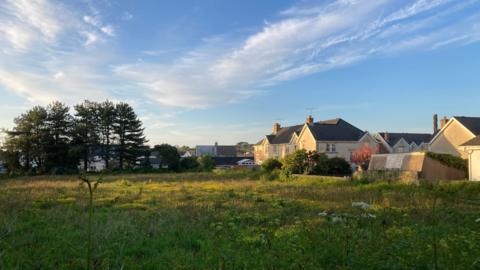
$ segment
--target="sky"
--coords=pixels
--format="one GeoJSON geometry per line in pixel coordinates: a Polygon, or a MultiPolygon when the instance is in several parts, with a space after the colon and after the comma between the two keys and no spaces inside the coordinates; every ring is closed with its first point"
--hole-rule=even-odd
{"type": "Polygon", "coordinates": [[[432,132],[432,115],[437,112],[441,116],[480,116],[480,0],[248,0],[236,1],[214,0],[153,0],[131,1],[95,0],[0,0],[0,127],[12,128],[14,118],[35,105],[46,105],[57,99],[71,106],[85,100],[127,102],[133,106],[143,122],[149,144],[169,143],[173,145],[230,144],[242,141],[254,143],[270,132],[275,121],[285,125],[301,124],[310,113],[317,121],[341,117],[363,130],[398,132],[432,132]]]}

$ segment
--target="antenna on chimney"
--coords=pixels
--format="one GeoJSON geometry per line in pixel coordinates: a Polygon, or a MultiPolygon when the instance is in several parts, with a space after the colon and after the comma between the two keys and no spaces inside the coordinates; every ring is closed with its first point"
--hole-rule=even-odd
{"type": "Polygon", "coordinates": [[[304,109],[309,113],[307,114],[312,115],[314,110],[316,109],[312,107],[308,107],[304,109]]]}

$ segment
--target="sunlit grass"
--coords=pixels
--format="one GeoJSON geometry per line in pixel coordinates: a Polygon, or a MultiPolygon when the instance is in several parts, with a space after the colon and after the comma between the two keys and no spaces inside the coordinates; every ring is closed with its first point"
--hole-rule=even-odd
{"type": "MultiPolygon", "coordinates": [[[[435,186],[379,183],[363,184],[340,179],[300,178],[289,181],[255,181],[245,173],[231,174],[223,172],[212,174],[156,174],[107,176],[95,192],[93,266],[97,269],[352,269],[431,269],[437,264],[440,268],[473,269],[480,266],[480,223],[475,221],[480,217],[480,185],[473,183],[448,183],[435,186]],[[368,208],[351,207],[354,202],[366,203],[368,208]],[[437,201],[436,211],[431,211],[436,197],[437,201]]],[[[88,194],[76,177],[60,176],[50,177],[43,176],[0,181],[0,269],[83,269],[86,240],[88,194]]]]}

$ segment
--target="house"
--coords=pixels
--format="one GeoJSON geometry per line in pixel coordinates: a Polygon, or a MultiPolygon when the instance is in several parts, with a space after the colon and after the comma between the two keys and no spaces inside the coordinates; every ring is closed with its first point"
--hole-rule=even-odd
{"type": "Polygon", "coordinates": [[[432,134],[424,133],[398,133],[382,132],[374,135],[380,145],[380,153],[405,153],[428,150],[429,143],[433,136],[432,134]]]}
{"type": "Polygon", "coordinates": [[[467,160],[468,155],[464,148],[460,147],[462,145],[473,139],[480,134],[480,117],[473,117],[457,116],[450,119],[444,117],[441,121],[441,130],[431,139],[429,146],[429,151],[439,153],[449,154],[461,157],[467,160]]]}
{"type": "Polygon", "coordinates": [[[476,181],[480,181],[480,135],[479,135],[463,144],[460,146],[460,150],[466,153],[468,158],[469,176],[469,180],[476,181]]]}
{"type": "Polygon", "coordinates": [[[219,146],[217,142],[213,145],[197,145],[196,148],[196,156],[211,155],[209,156],[216,157],[236,157],[237,155],[237,150],[235,145],[220,145],[219,146]]]}
{"type": "Polygon", "coordinates": [[[350,162],[352,152],[366,144],[370,147],[376,147],[378,144],[374,137],[367,132],[363,131],[340,118],[330,120],[315,122],[312,116],[309,116],[304,124],[291,126],[282,128],[279,123],[274,124],[272,133],[267,135],[254,146],[254,155],[256,164],[260,164],[265,160],[271,158],[281,159],[299,149],[304,149],[308,151],[315,151],[320,153],[324,153],[329,157],[341,157],[350,162]]]}

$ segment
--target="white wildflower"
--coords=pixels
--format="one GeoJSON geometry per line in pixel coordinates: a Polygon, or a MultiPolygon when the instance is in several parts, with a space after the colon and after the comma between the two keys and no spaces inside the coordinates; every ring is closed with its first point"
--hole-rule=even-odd
{"type": "Polygon", "coordinates": [[[329,215],[328,214],[326,211],[322,211],[324,212],[320,212],[318,215],[321,217],[325,217],[329,215]]]}
{"type": "Polygon", "coordinates": [[[478,218],[474,221],[477,223],[480,223],[480,218],[478,218]]]}
{"type": "Polygon", "coordinates": [[[372,207],[367,203],[363,202],[362,202],[352,202],[352,207],[357,208],[364,209],[368,209],[372,207]]]}

